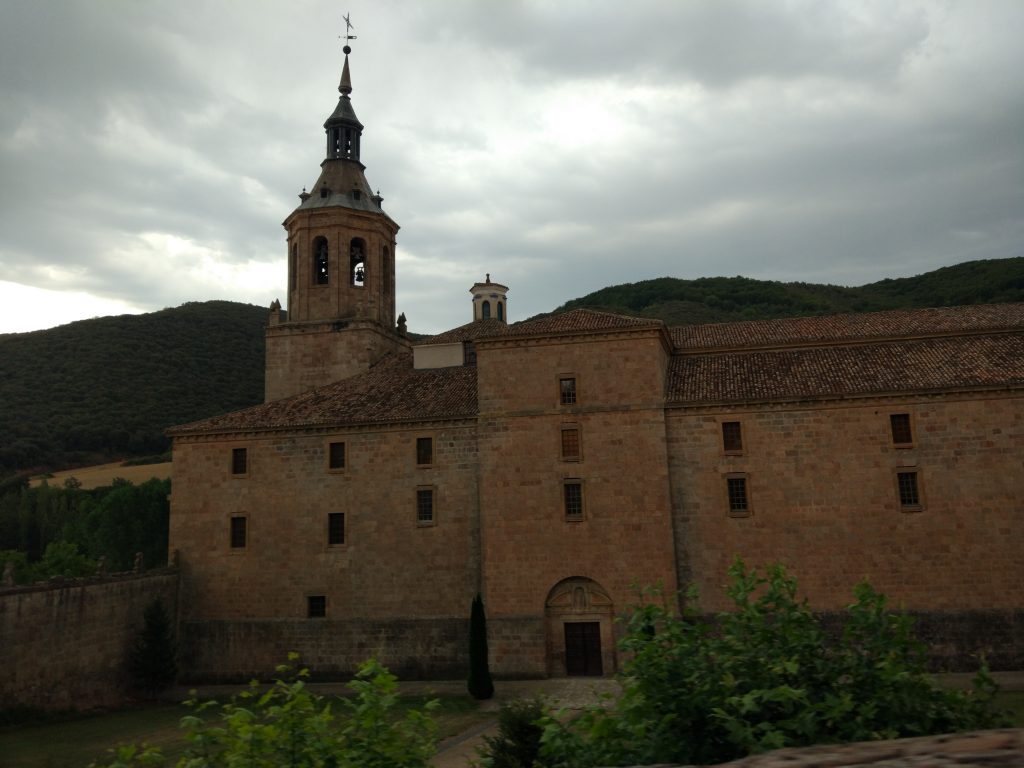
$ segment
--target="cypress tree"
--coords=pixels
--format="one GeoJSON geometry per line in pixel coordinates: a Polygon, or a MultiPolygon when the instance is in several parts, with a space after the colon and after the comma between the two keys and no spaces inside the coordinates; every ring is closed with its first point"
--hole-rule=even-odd
{"type": "Polygon", "coordinates": [[[476,699],[481,700],[493,698],[494,687],[489,668],[487,638],[486,619],[482,597],[478,592],[472,603],[470,626],[469,658],[470,664],[468,683],[468,691],[476,699]]]}
{"type": "Polygon", "coordinates": [[[138,690],[153,695],[165,689],[175,681],[177,675],[176,650],[170,618],[161,600],[156,598],[146,609],[144,615],[144,624],[131,651],[130,666],[133,683],[138,690]]]}

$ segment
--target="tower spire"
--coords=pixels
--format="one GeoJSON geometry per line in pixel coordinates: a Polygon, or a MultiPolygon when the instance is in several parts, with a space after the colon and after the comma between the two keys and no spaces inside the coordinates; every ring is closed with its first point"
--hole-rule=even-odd
{"type": "Polygon", "coordinates": [[[348,55],[352,51],[347,41],[356,39],[357,36],[350,34],[354,28],[350,20],[350,14],[345,14],[344,19],[346,26],[346,32],[344,36],[345,44],[343,47],[343,52],[345,56],[342,75],[338,90],[345,98],[353,91],[352,89],[348,55]]]}

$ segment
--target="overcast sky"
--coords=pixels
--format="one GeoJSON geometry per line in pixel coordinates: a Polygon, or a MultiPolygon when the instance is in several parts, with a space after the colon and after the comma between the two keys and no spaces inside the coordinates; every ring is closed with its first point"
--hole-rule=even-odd
{"type": "Polygon", "coordinates": [[[509,318],[521,319],[608,285],[660,277],[734,276],[853,285],[916,274],[968,260],[1024,256],[1024,1],[665,0],[524,2],[258,1],[0,0],[0,333],[44,328],[87,317],[154,310],[191,301],[227,299],[265,305],[286,295],[286,247],[282,222],[317,176],[325,145],[322,124],[336,106],[345,11],[355,25],[351,69],[367,177],[398,224],[397,305],[416,332],[438,332],[471,319],[469,287],[486,273],[509,286],[509,318]]]}

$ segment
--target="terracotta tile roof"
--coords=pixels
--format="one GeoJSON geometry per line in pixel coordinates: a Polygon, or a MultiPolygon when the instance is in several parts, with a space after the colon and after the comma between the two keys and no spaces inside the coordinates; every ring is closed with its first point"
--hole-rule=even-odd
{"type": "Polygon", "coordinates": [[[888,311],[867,313],[672,327],[670,331],[674,345],[679,351],[836,342],[863,339],[923,335],[1024,327],[1024,303],[1015,303],[888,311]]]}
{"type": "Polygon", "coordinates": [[[501,320],[493,319],[474,321],[438,334],[417,341],[415,345],[424,345],[450,343],[465,341],[471,341],[483,337],[504,335],[507,331],[509,326],[501,320]]]}
{"type": "Polygon", "coordinates": [[[167,433],[173,436],[182,435],[330,425],[350,425],[401,421],[475,417],[477,413],[476,369],[472,367],[413,370],[411,353],[390,355],[365,373],[296,396],[172,428],[167,433]]]}
{"type": "Polygon", "coordinates": [[[519,322],[508,327],[507,336],[546,335],[555,335],[569,333],[609,331],[647,327],[655,328],[664,326],[662,321],[656,319],[627,316],[584,309],[578,309],[567,312],[519,322]]]}
{"type": "Polygon", "coordinates": [[[702,404],[714,402],[749,401],[879,394],[912,391],[998,386],[1024,387],[1024,334],[1005,333],[986,336],[959,336],[850,345],[724,353],[674,355],[670,368],[667,399],[671,404],[702,404]]]}

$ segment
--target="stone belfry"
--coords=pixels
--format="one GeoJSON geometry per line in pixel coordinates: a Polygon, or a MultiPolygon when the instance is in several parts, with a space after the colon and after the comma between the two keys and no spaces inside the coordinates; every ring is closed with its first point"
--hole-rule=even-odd
{"type": "Polygon", "coordinates": [[[302,191],[299,205],[282,223],[287,231],[288,265],[287,312],[282,312],[275,301],[266,335],[266,363],[265,394],[267,401],[284,398],[364,371],[386,354],[408,347],[408,342],[395,328],[395,239],[399,227],[381,208],[382,198],[372,191],[364,175],[365,166],[359,161],[362,126],[355,114],[350,97],[352,88],[349,64],[350,45],[343,46],[345,55],[337,106],[325,123],[326,151],[319,177],[309,192],[302,191]]]}

